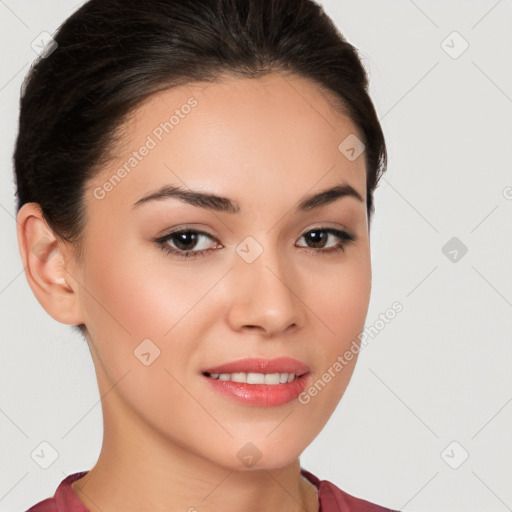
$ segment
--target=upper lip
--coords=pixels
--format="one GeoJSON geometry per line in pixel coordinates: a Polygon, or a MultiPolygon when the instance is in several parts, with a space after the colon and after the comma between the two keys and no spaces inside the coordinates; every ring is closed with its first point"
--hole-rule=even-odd
{"type": "Polygon", "coordinates": [[[253,358],[243,359],[208,368],[202,370],[203,373],[219,373],[238,373],[242,372],[249,373],[262,373],[266,374],[275,373],[292,373],[298,376],[302,375],[310,371],[309,367],[304,363],[292,358],[286,357],[275,358],[277,359],[253,358]]]}

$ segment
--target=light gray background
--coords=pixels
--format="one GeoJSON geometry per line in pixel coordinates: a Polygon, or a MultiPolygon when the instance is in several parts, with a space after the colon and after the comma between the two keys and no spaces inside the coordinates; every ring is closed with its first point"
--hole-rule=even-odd
{"type": "MultiPolygon", "coordinates": [[[[359,50],[370,75],[372,95],[386,136],[389,152],[389,169],[376,194],[376,213],[372,230],[373,293],[366,325],[371,325],[398,299],[405,308],[362,349],[351,384],[328,425],[300,459],[303,467],[354,495],[407,512],[479,511],[494,512],[512,510],[512,371],[512,278],[511,274],[512,226],[512,1],[324,0],[323,4],[340,29],[359,50]],[[441,250],[455,236],[469,249],[454,263],[441,250]],[[457,469],[450,468],[460,463],[466,451],[470,457],[457,469]],[[466,41],[470,47],[455,59],[466,41]]],[[[0,0],[0,35],[2,46],[0,85],[1,168],[0,219],[2,238],[2,263],[0,273],[1,354],[0,457],[2,461],[0,483],[0,511],[20,511],[51,494],[65,475],[94,466],[101,446],[101,410],[93,366],[84,341],[46,315],[27,285],[17,247],[11,158],[17,125],[19,89],[35,54],[30,43],[43,31],[51,33],[79,5],[69,0],[20,1],[0,0]],[[59,458],[45,471],[29,455],[44,440],[58,450],[59,458]]]]}

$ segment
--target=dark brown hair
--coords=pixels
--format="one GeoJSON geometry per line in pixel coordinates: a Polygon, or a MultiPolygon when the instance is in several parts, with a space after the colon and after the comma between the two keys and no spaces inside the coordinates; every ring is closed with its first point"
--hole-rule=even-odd
{"type": "Polygon", "coordinates": [[[59,237],[74,244],[80,255],[80,238],[85,221],[83,196],[86,184],[109,158],[109,151],[114,145],[116,133],[128,114],[153,92],[198,81],[214,81],[223,73],[246,77],[257,77],[272,71],[292,72],[313,81],[325,90],[333,93],[333,97],[359,129],[365,145],[367,180],[367,208],[369,220],[374,210],[373,192],[386,166],[386,150],[384,138],[374,107],[368,93],[368,79],[356,50],[340,33],[319,4],[309,0],[90,0],[65,21],[54,36],[57,46],[53,52],[35,62],[25,80],[20,112],[18,136],[14,156],[18,203],[18,209],[27,202],[38,203],[47,222],[59,237]]]}

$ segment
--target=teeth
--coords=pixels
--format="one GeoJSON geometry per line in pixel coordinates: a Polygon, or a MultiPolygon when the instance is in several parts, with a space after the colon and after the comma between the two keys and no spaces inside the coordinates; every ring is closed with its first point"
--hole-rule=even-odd
{"type": "Polygon", "coordinates": [[[270,374],[237,372],[239,373],[220,373],[222,374],[214,373],[210,374],[210,377],[218,380],[252,384],[263,384],[274,385],[286,383],[293,381],[296,377],[296,375],[292,373],[276,373],[270,374]]]}
{"type": "Polygon", "coordinates": [[[230,374],[230,379],[227,379],[234,382],[238,382],[241,383],[246,382],[246,374],[242,372],[239,373],[225,374],[229,376],[230,374]]]}
{"type": "Polygon", "coordinates": [[[264,384],[265,382],[265,375],[261,373],[248,373],[246,378],[246,382],[249,384],[264,384]]]}
{"type": "Polygon", "coordinates": [[[279,384],[280,378],[280,374],[278,373],[274,373],[276,374],[265,374],[264,379],[264,383],[274,385],[279,384]]]}

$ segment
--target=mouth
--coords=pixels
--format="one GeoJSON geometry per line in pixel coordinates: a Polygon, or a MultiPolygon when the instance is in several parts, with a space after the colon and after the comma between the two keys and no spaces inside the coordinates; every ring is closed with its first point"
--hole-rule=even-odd
{"type": "Polygon", "coordinates": [[[282,405],[296,399],[305,388],[310,375],[310,368],[302,362],[289,358],[280,358],[272,360],[256,358],[258,359],[245,359],[203,370],[202,374],[212,389],[227,397],[251,406],[270,407],[282,405]]]}

